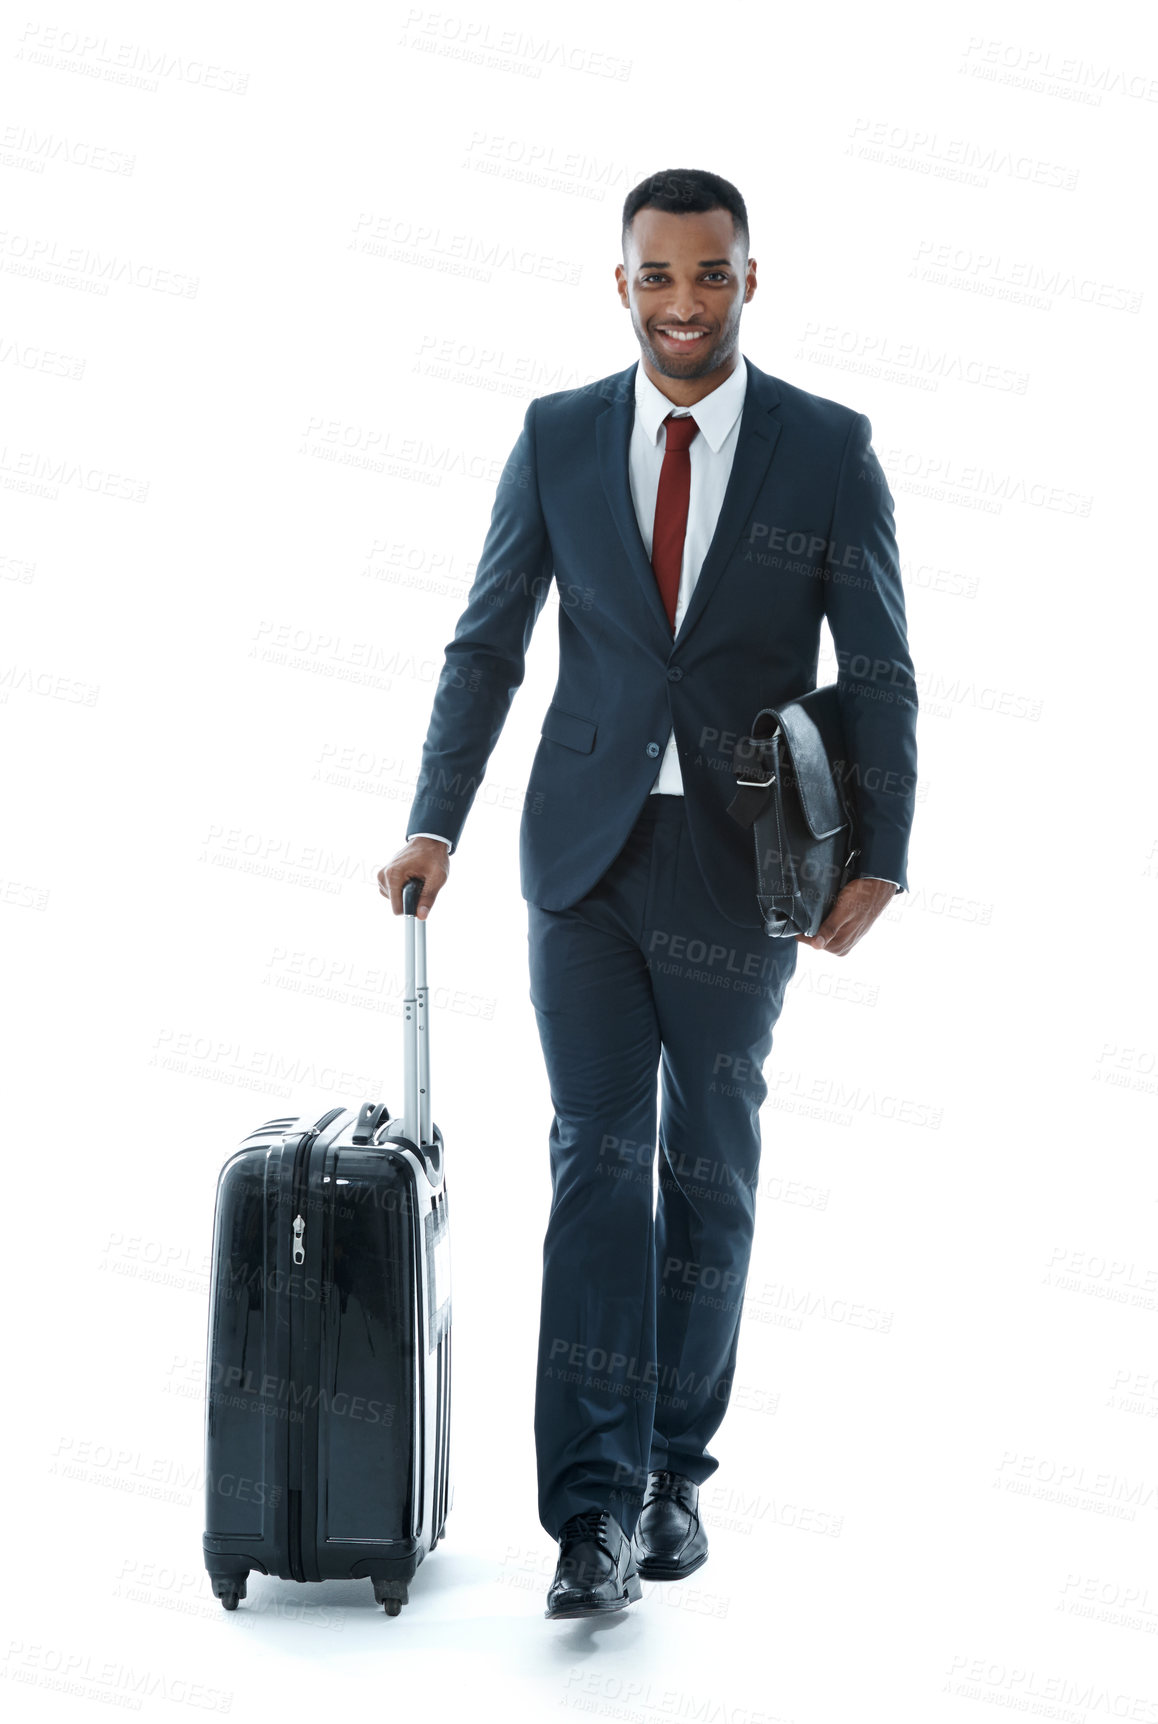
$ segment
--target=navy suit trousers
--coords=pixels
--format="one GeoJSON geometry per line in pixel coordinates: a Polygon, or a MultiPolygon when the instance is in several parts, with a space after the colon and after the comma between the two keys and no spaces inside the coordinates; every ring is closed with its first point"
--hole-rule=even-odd
{"type": "Polygon", "coordinates": [[[609,1507],[629,1534],[639,1516],[648,1470],[668,1467],[702,1484],[719,1466],[706,1447],[727,1412],[753,1233],[760,1147],[759,1109],[768,1091],[761,1072],[798,952],[797,942],[738,927],[715,910],[691,848],[682,796],[650,794],[622,850],[592,889],[563,911],[528,903],[530,983],[555,1114],[550,1132],[552,1198],[545,1238],[535,1414],[540,1522],[553,1538],[571,1515],[590,1507],[609,1507]]]}

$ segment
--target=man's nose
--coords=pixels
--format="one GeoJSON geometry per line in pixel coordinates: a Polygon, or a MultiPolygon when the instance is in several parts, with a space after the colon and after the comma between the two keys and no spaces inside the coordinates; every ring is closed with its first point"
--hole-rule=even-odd
{"type": "Polygon", "coordinates": [[[696,291],[691,287],[677,292],[669,303],[668,314],[673,322],[688,323],[698,321],[702,313],[702,304],[696,291]]]}

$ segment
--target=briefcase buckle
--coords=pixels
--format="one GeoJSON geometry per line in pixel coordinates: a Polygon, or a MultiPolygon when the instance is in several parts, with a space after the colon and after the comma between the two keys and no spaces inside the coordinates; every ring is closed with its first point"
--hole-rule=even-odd
{"type": "MultiPolygon", "coordinates": [[[[781,727],[778,722],[772,733],[766,737],[749,736],[742,739],[737,748],[737,753],[742,749],[756,757],[757,761],[765,759],[769,751],[768,747],[781,733],[781,727]]],[[[758,780],[735,777],[733,782],[740,787],[765,788],[776,782],[776,775],[772,774],[767,778],[758,780]]]]}

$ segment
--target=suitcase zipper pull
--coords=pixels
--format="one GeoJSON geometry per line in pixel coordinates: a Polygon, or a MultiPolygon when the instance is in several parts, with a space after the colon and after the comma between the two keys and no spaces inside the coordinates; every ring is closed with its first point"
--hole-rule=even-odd
{"type": "Polygon", "coordinates": [[[299,1213],[295,1218],[293,1224],[293,1263],[298,1264],[305,1262],[304,1237],[305,1222],[303,1216],[299,1213]]]}

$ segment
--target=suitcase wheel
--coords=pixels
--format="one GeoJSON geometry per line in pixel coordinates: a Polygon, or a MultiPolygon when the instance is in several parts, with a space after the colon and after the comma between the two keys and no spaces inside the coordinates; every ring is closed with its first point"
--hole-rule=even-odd
{"type": "Polygon", "coordinates": [[[376,1602],[384,1605],[385,1613],[392,1618],[398,1616],[404,1603],[408,1602],[408,1587],[406,1581],[386,1579],[376,1580],[374,1582],[374,1593],[376,1602]]]}
{"type": "Polygon", "coordinates": [[[247,1595],[246,1575],[231,1574],[210,1574],[214,1593],[219,1599],[224,1609],[231,1611],[237,1610],[239,1601],[247,1595]]]}

